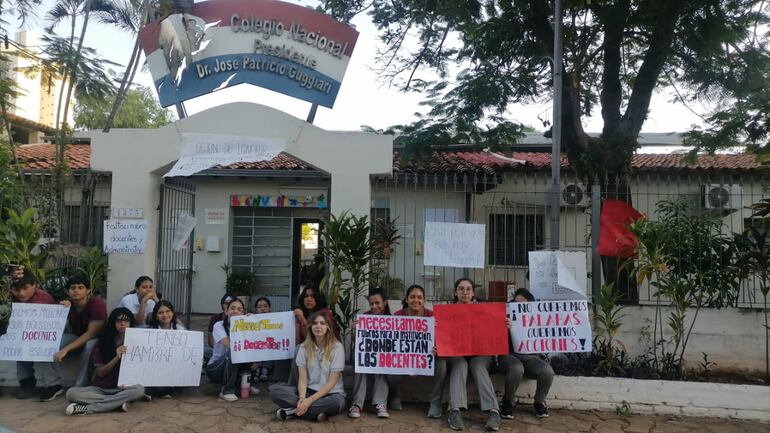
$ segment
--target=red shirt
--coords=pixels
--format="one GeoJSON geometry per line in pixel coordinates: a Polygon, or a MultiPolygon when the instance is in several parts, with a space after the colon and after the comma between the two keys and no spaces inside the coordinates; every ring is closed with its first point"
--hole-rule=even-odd
{"type": "MultiPolygon", "coordinates": [[[[41,304],[56,304],[56,303],[52,296],[42,289],[38,287],[35,290],[35,294],[27,301],[24,303],[41,304]]],[[[14,298],[14,302],[22,302],[15,300],[14,298]]]]}
{"type": "MultiPolygon", "coordinates": [[[[432,317],[434,316],[433,311],[427,308],[423,308],[423,315],[420,317],[432,317]]],[[[394,313],[394,315],[399,316],[407,316],[410,314],[407,314],[407,309],[402,309],[394,313]]]]}
{"type": "MultiPolygon", "coordinates": [[[[118,382],[120,366],[120,362],[118,362],[109,374],[103,377],[94,376],[91,385],[106,389],[113,389],[118,388],[118,382]]],[[[94,366],[106,365],[110,360],[104,361],[100,346],[97,342],[93,349],[91,357],[91,361],[94,366]]]]}
{"type": "Polygon", "coordinates": [[[79,311],[73,306],[70,308],[68,316],[68,322],[71,333],[77,336],[83,335],[86,331],[90,322],[95,321],[99,321],[103,322],[107,320],[106,303],[100,298],[92,296],[89,299],[83,309],[79,311]]]}
{"type": "Polygon", "coordinates": [[[216,323],[224,319],[224,317],[223,313],[219,313],[211,316],[210,321],[208,327],[208,331],[210,335],[213,331],[213,328],[216,323]]]}

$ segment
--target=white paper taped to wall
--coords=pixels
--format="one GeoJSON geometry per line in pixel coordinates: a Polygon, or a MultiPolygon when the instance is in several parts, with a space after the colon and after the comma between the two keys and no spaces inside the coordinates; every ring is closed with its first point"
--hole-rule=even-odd
{"type": "Polygon", "coordinates": [[[251,137],[231,135],[196,133],[181,133],[181,140],[180,157],[168,173],[163,177],[184,176],[189,176],[200,171],[219,165],[225,166],[240,162],[254,162],[270,160],[274,158],[286,148],[287,141],[283,139],[262,137],[251,137]]]}
{"type": "Polygon", "coordinates": [[[587,281],[586,253],[582,251],[529,251],[529,284],[530,292],[539,300],[565,300],[586,299],[587,281]]]}

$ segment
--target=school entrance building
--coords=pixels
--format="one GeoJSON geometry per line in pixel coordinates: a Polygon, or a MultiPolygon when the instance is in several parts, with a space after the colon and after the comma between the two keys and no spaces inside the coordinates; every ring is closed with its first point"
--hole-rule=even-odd
{"type": "Polygon", "coordinates": [[[346,211],[369,216],[371,206],[370,177],[392,173],[393,137],[362,132],[330,132],[267,106],[247,103],[232,103],[207,110],[156,130],[113,130],[108,133],[94,132],[91,137],[91,170],[111,173],[111,208],[140,210],[148,225],[143,254],[111,253],[109,259],[108,305],[113,308],[139,275],[154,276],[159,291],[182,311],[208,313],[218,311],[220,297],[225,293],[226,265],[231,272],[250,272],[255,280],[256,294],[270,296],[275,311],[287,310],[296,297],[301,284],[317,279],[311,269],[319,244],[319,232],[326,216],[346,211]],[[203,133],[211,135],[255,137],[286,140],[285,151],[273,159],[212,167],[185,178],[163,177],[179,158],[182,133],[203,133]],[[183,245],[174,245],[173,238],[183,214],[193,215],[196,220],[192,235],[183,245]]]}

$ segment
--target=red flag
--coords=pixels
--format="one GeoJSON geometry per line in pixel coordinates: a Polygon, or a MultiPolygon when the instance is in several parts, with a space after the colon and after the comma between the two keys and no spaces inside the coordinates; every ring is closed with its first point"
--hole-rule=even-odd
{"type": "Polygon", "coordinates": [[[599,255],[619,257],[627,258],[632,256],[637,244],[634,234],[629,231],[628,226],[643,216],[640,213],[626,202],[620,200],[608,199],[603,201],[601,214],[600,231],[598,250],[599,255]]]}

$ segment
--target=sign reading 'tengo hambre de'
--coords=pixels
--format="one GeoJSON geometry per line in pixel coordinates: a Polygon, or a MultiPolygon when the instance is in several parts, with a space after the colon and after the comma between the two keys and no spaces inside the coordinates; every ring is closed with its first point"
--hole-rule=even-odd
{"type": "Polygon", "coordinates": [[[193,4],[188,12],[173,14],[150,23],[140,30],[140,40],[163,107],[167,106],[220,89],[238,84],[246,83],[262,87],[329,108],[333,106],[358,36],[357,31],[327,15],[302,6],[274,0],[210,0],[193,4]]]}

